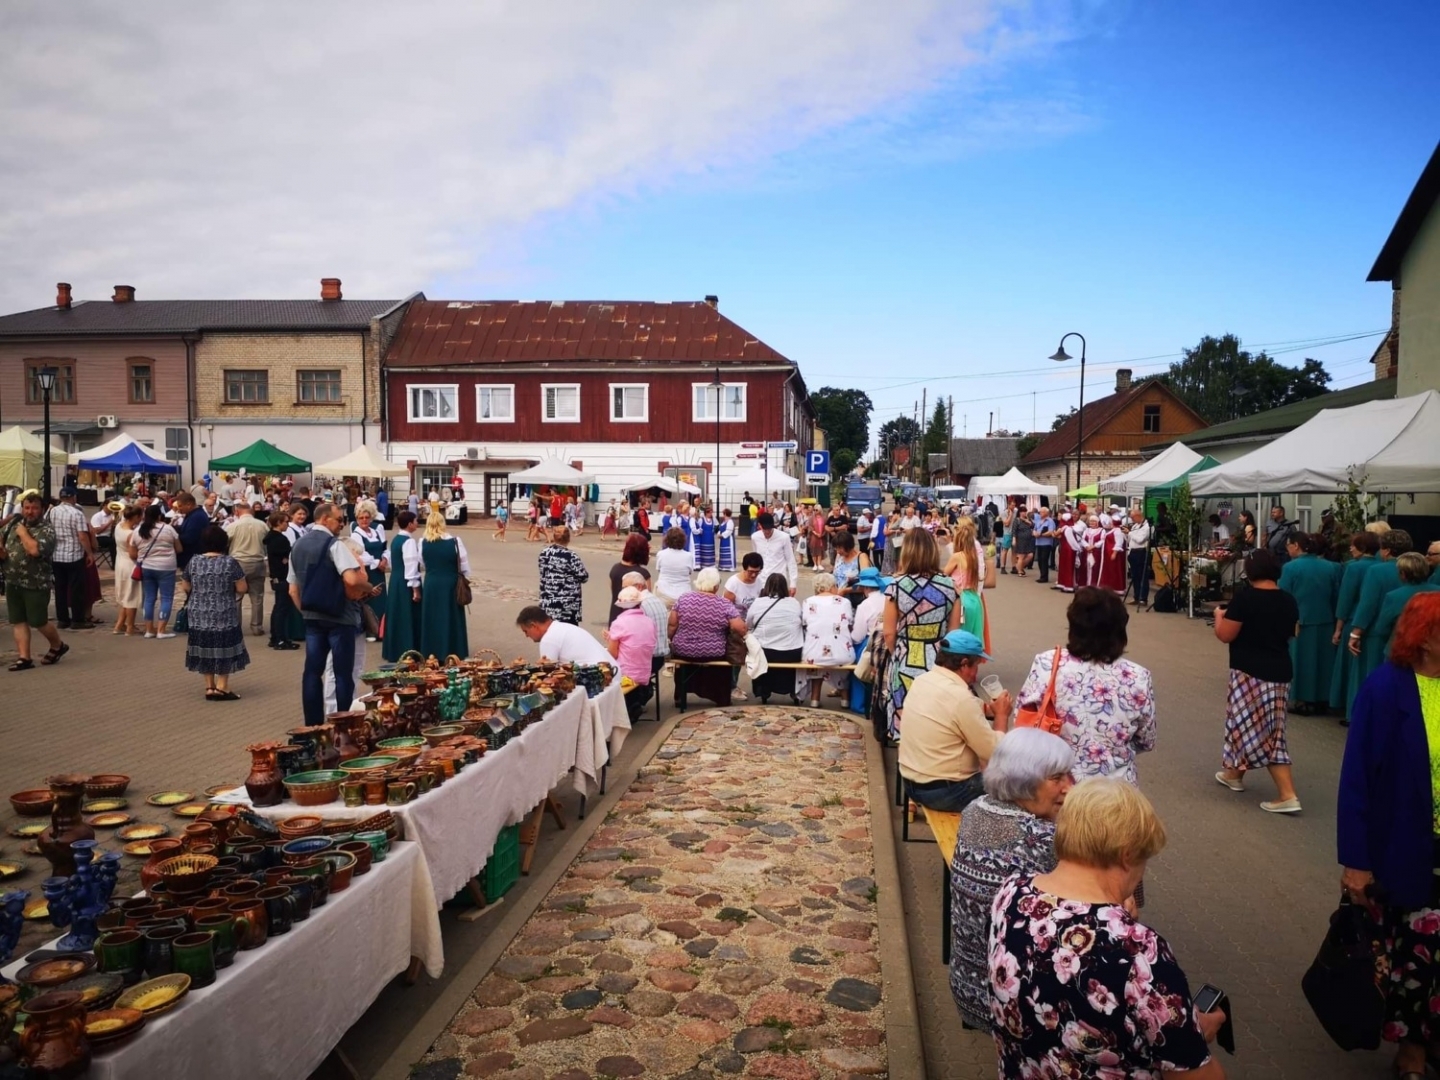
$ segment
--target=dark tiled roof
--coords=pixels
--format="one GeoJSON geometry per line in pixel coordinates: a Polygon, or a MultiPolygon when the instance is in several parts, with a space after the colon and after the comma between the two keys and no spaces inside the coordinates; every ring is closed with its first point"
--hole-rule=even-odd
{"type": "MultiPolygon", "coordinates": [[[[1061,460],[1074,454],[1079,438],[1080,415],[1077,414],[1041,441],[1023,460],[1023,464],[1030,465],[1056,460],[1061,460]]],[[[1143,380],[1134,384],[1127,390],[1117,392],[1084,405],[1083,416],[1086,433],[1094,435],[1106,423],[1119,413],[1124,406],[1154,380],[1143,380]]]]}
{"type": "Polygon", "coordinates": [[[1367,278],[1368,281],[1395,281],[1399,275],[1404,256],[1421,227],[1440,199],[1440,143],[1437,146],[1400,213],[1367,278]]]}
{"type": "Polygon", "coordinates": [[[77,303],[67,310],[52,306],[0,317],[0,337],[191,333],[210,330],[358,330],[367,328],[371,319],[397,306],[399,300],[225,300],[221,301],[181,300],[136,301],[117,303],[107,300],[77,303]]]}
{"type": "Polygon", "coordinates": [[[785,357],[704,302],[417,301],[411,304],[386,356],[386,366],[414,367],[569,360],[632,361],[688,360],[705,362],[750,361],[789,363],[785,357]]]}
{"type": "Polygon", "coordinates": [[[974,476],[991,475],[1002,475],[1020,462],[1017,450],[1019,438],[1000,437],[996,438],[954,439],[951,445],[954,473],[962,475],[966,474],[974,476]]]}
{"type": "MultiPolygon", "coordinates": [[[[1324,409],[1344,408],[1371,401],[1393,399],[1396,395],[1397,379],[1374,380],[1195,431],[1182,436],[1178,439],[1198,452],[1208,445],[1241,439],[1280,435],[1299,427],[1324,409]]],[[[1145,453],[1162,449],[1177,440],[1173,439],[1142,448],[1145,453]]]]}

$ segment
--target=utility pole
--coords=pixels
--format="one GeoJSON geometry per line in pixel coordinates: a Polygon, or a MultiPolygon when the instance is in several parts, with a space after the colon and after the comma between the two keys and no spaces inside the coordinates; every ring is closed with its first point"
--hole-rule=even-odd
{"type": "Polygon", "coordinates": [[[928,388],[923,388],[919,418],[920,427],[920,456],[926,456],[927,460],[923,472],[919,472],[918,481],[926,484],[929,478],[928,467],[928,456],[925,449],[925,436],[927,432],[929,420],[928,405],[928,388]]]}
{"type": "Polygon", "coordinates": [[[915,460],[920,430],[919,426],[920,404],[917,400],[914,404],[914,417],[912,423],[912,439],[910,445],[910,452],[907,467],[908,478],[913,481],[915,477],[915,460]]]}
{"type": "Polygon", "coordinates": [[[954,408],[952,394],[948,397],[947,412],[947,440],[946,444],[947,466],[947,477],[953,483],[954,479],[953,458],[953,416],[954,408]]]}

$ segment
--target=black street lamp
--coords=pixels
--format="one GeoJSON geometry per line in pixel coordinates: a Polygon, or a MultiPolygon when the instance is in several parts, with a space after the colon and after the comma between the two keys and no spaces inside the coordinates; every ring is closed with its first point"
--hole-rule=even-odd
{"type": "Polygon", "coordinates": [[[721,444],[721,412],[724,389],[724,385],[721,379],[720,366],[716,366],[714,379],[710,385],[716,391],[716,416],[715,420],[716,442],[715,474],[714,479],[714,492],[712,498],[712,507],[717,519],[717,527],[720,510],[720,466],[721,444]]]}
{"type": "Polygon", "coordinates": [[[42,393],[43,403],[43,437],[44,441],[43,458],[42,496],[47,510],[50,504],[51,492],[51,454],[50,409],[51,399],[59,371],[55,367],[46,366],[36,371],[35,377],[42,393]]]}
{"type": "Polygon", "coordinates": [[[1079,408],[1077,415],[1078,425],[1078,434],[1076,452],[1076,469],[1075,490],[1084,486],[1081,474],[1083,455],[1083,443],[1084,433],[1083,416],[1084,394],[1084,376],[1086,357],[1086,341],[1083,335],[1077,332],[1070,332],[1062,337],[1056,353],[1048,359],[1063,362],[1074,358],[1064,350],[1064,341],[1072,336],[1078,337],[1081,341],[1079,408]]]}

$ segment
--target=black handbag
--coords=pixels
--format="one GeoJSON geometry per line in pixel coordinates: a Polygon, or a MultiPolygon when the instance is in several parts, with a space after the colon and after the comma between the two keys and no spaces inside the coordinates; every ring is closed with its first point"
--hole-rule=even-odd
{"type": "Polygon", "coordinates": [[[1381,929],[1369,916],[1365,908],[1355,904],[1346,895],[1330,918],[1330,925],[1313,963],[1302,978],[1302,990],[1318,1021],[1335,1043],[1344,1050],[1373,1050],[1379,1046],[1385,1015],[1385,996],[1377,980],[1377,954],[1381,929]]]}

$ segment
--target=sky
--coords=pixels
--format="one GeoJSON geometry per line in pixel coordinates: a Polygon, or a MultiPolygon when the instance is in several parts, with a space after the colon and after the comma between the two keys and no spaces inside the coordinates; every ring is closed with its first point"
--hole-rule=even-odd
{"type": "Polygon", "coordinates": [[[877,407],[872,425],[953,395],[957,434],[1048,426],[1078,400],[1078,366],[1047,361],[1066,331],[1087,338],[1086,398],[1110,392],[1117,368],[1158,373],[1204,335],[1230,332],[1288,362],[1321,359],[1340,388],[1372,378],[1369,356],[1389,321],[1389,287],[1364,278],[1440,134],[1440,5],[1218,0],[1202,5],[1113,0],[793,0],[585,3],[431,0],[173,6],[141,0],[103,8],[18,1],[0,7],[0,190],[0,312],[53,304],[55,281],[72,282],[77,298],[107,299],[114,283],[135,285],[139,298],[312,297],[322,276],[342,277],[347,298],[687,300],[718,294],[722,312],[799,364],[807,385],[865,389],[877,407]]]}

